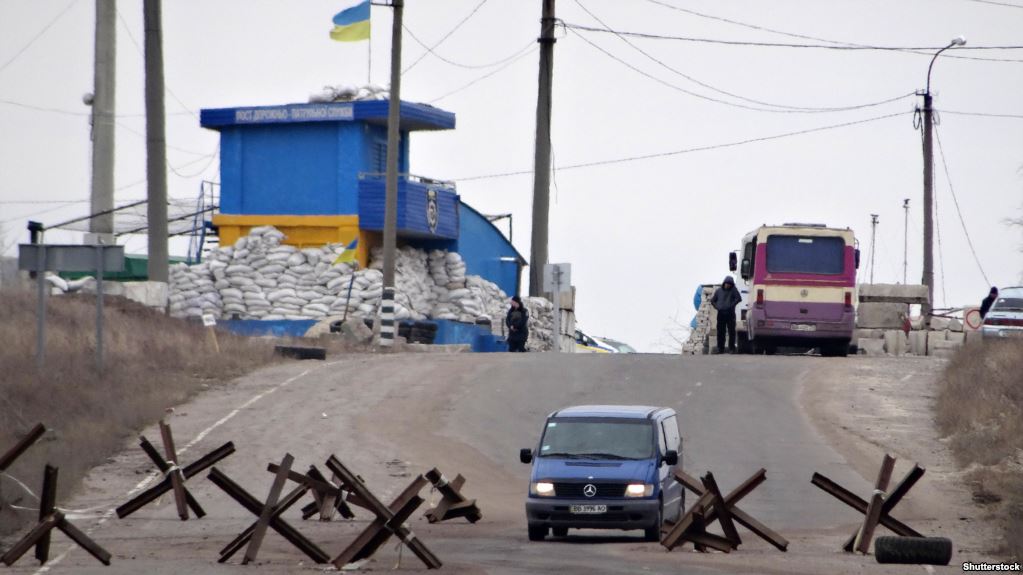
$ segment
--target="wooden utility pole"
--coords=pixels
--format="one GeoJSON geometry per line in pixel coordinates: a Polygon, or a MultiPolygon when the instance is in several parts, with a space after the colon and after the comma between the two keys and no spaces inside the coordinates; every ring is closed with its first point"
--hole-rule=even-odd
{"type": "Polygon", "coordinates": [[[554,33],[556,20],[555,15],[555,0],[543,0],[543,9],[541,22],[539,74],[536,121],[536,130],[532,216],[529,296],[543,296],[543,271],[548,262],[549,212],[549,195],[551,164],[551,125],[553,62],[553,48],[556,41],[554,33]]]}

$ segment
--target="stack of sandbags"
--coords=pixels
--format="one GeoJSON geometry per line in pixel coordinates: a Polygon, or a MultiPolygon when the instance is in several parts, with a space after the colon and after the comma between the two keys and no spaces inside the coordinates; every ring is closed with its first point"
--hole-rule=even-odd
{"type": "MultiPolygon", "coordinates": [[[[171,314],[176,317],[199,317],[205,312],[226,318],[278,320],[317,319],[336,316],[376,317],[383,294],[382,249],[372,250],[370,269],[356,270],[354,264],[334,263],[345,248],[341,244],[301,249],[282,243],[284,235],[270,225],[253,229],[233,245],[212,250],[206,262],[195,266],[175,265],[171,273],[171,314]]],[[[439,250],[429,252],[405,246],[397,251],[395,257],[395,313],[398,320],[448,319],[472,323],[488,320],[495,326],[502,326],[508,306],[508,297],[497,285],[478,276],[467,275],[466,264],[458,253],[439,250]]],[[[544,298],[529,298],[527,305],[530,313],[531,350],[550,350],[554,306],[544,298]]]]}
{"type": "Polygon", "coordinates": [[[170,287],[168,301],[171,315],[175,317],[200,317],[207,312],[219,318],[222,308],[222,298],[215,286],[208,263],[205,262],[194,266],[179,263],[171,266],[169,272],[170,287]]]}
{"type": "Polygon", "coordinates": [[[716,312],[710,302],[712,296],[717,286],[713,285],[703,285],[701,288],[700,304],[696,316],[696,327],[691,330],[688,340],[682,345],[682,354],[693,354],[702,353],[705,339],[707,335],[713,335],[716,330],[716,312]]]}

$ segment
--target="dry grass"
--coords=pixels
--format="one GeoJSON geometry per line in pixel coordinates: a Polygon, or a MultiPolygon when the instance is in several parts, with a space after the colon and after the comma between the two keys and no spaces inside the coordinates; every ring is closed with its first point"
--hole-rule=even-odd
{"type": "MultiPolygon", "coordinates": [[[[123,298],[106,298],[104,346],[106,353],[105,372],[98,372],[95,363],[95,300],[93,296],[66,296],[50,298],[47,312],[45,369],[35,368],[35,295],[20,291],[0,291],[0,422],[0,451],[6,450],[37,421],[52,429],[7,472],[36,490],[41,481],[43,462],[60,466],[60,498],[66,498],[87,470],[121,448],[126,438],[159,419],[167,408],[181,403],[202,388],[229,380],[272,361],[272,342],[219,334],[220,355],[215,354],[209,334],[201,325],[176,320],[123,298]]],[[[9,480],[0,481],[8,502],[31,508],[37,503],[9,480]]],[[[0,512],[0,528],[17,526],[19,518],[8,509],[0,512]]]]}
{"type": "Polygon", "coordinates": [[[1023,557],[1023,341],[987,342],[982,346],[972,346],[958,353],[948,365],[941,381],[936,406],[936,418],[939,429],[949,438],[951,449],[959,464],[968,468],[967,479],[972,485],[976,502],[997,506],[996,511],[1004,517],[1006,550],[1017,559],[1023,557]]]}

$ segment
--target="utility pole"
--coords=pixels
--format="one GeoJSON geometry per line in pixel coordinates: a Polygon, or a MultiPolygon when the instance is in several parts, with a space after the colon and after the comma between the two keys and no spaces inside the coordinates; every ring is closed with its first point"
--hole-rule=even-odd
{"type": "Polygon", "coordinates": [[[928,302],[922,304],[922,317],[927,318],[931,312],[934,293],[933,258],[933,151],[932,134],[933,122],[932,97],[929,90],[924,94],[923,125],[924,186],[923,207],[923,239],[924,245],[922,283],[927,286],[928,296],[928,302]]]}
{"type": "Polygon", "coordinates": [[[962,36],[958,36],[942,49],[937,51],[931,61],[928,68],[926,88],[924,92],[923,123],[924,188],[923,209],[924,224],[923,235],[924,246],[922,283],[928,287],[928,302],[922,305],[922,314],[926,319],[931,312],[932,308],[934,286],[933,269],[933,144],[932,140],[933,120],[933,99],[930,89],[931,72],[934,64],[939,55],[944,51],[955,46],[961,46],[966,44],[966,39],[962,36]]]}
{"type": "Polygon", "coordinates": [[[903,205],[905,215],[904,224],[904,257],[903,266],[904,270],[903,277],[903,285],[907,284],[908,253],[908,226],[909,204],[910,199],[906,198],[903,205]]]}
{"type": "Polygon", "coordinates": [[[147,163],[147,190],[148,254],[147,273],[149,281],[167,282],[169,265],[168,240],[167,191],[164,86],[162,44],[161,0],[143,0],[145,39],[145,80],[147,163]]]}
{"type": "Polygon", "coordinates": [[[392,0],[391,5],[393,10],[390,87],[389,91],[388,132],[385,201],[385,215],[383,239],[384,258],[383,273],[383,291],[380,312],[380,345],[385,348],[392,348],[396,331],[394,311],[397,202],[399,141],[401,58],[403,0],[392,0]]]}
{"type": "Polygon", "coordinates": [[[870,252],[870,283],[874,284],[874,271],[875,251],[876,233],[876,229],[878,222],[878,214],[871,214],[871,220],[872,232],[870,252]]]}
{"type": "Polygon", "coordinates": [[[115,0],[96,0],[95,52],[94,57],[94,89],[91,99],[91,116],[93,148],[92,153],[91,214],[104,213],[104,215],[92,218],[89,224],[90,232],[101,236],[100,242],[111,242],[114,229],[114,216],[112,211],[114,206],[115,95],[116,83],[116,9],[115,0]]]}
{"type": "Polygon", "coordinates": [[[542,296],[543,272],[548,261],[549,213],[549,196],[551,161],[551,121],[553,65],[553,48],[556,41],[554,33],[556,20],[555,15],[555,0],[543,0],[543,9],[541,21],[539,75],[536,120],[536,129],[533,200],[530,265],[529,296],[542,296]]]}

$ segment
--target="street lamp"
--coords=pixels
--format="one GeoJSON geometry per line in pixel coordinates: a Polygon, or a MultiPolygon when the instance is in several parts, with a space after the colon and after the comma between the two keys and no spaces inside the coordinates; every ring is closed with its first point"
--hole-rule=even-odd
{"type": "Polygon", "coordinates": [[[930,81],[932,68],[938,56],[944,51],[957,46],[966,45],[966,38],[960,35],[951,40],[949,44],[935,53],[928,67],[926,89],[922,94],[924,98],[923,117],[924,195],[923,203],[924,229],[924,250],[922,283],[927,286],[928,294],[928,302],[922,306],[922,313],[926,319],[932,311],[934,294],[933,261],[933,151],[932,135],[933,119],[932,96],[930,90],[930,81]]]}

